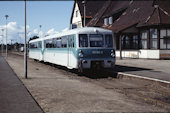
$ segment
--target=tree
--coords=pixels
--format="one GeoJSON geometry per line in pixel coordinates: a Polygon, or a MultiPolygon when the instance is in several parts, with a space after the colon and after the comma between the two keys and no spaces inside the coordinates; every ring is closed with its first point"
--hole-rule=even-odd
{"type": "Polygon", "coordinates": [[[30,38],[29,41],[40,38],[38,36],[34,36],[30,38]]]}

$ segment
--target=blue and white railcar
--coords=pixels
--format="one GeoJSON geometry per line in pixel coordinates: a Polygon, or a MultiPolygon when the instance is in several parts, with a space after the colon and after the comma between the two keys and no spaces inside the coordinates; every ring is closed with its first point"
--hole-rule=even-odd
{"type": "Polygon", "coordinates": [[[74,29],[54,35],[39,39],[36,39],[29,42],[30,46],[29,53],[29,57],[41,61],[53,63],[55,64],[64,66],[70,69],[80,69],[103,68],[110,68],[114,67],[115,63],[115,51],[114,46],[113,35],[112,31],[100,28],[92,27],[86,27],[84,28],[74,29]]]}
{"type": "Polygon", "coordinates": [[[41,61],[43,60],[43,54],[44,46],[43,39],[41,38],[39,39],[31,40],[29,43],[29,58],[35,59],[41,61]]]}

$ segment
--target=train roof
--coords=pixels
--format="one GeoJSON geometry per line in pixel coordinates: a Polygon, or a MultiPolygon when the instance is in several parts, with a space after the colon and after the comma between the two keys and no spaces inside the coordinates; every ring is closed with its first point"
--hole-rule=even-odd
{"type": "Polygon", "coordinates": [[[70,30],[55,34],[56,35],[51,35],[46,37],[33,40],[29,41],[32,42],[40,41],[53,38],[57,37],[66,36],[64,35],[78,34],[89,34],[100,33],[101,32],[105,34],[106,33],[112,34],[112,31],[110,30],[105,29],[96,27],[86,27],[82,28],[79,28],[70,30]]]}

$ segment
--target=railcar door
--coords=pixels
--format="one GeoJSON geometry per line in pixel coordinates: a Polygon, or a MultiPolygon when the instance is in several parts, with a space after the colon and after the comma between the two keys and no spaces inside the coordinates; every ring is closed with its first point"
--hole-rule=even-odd
{"type": "Polygon", "coordinates": [[[74,46],[74,35],[70,35],[69,37],[68,35],[68,68],[73,68],[73,64],[74,60],[73,58],[74,54],[73,52],[74,46]]]}

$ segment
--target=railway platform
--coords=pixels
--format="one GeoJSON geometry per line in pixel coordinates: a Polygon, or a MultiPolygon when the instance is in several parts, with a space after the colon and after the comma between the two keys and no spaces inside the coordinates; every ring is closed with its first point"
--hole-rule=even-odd
{"type": "Polygon", "coordinates": [[[0,113],[43,113],[42,109],[39,106],[33,98],[26,88],[23,84],[15,74],[8,64],[2,56],[0,56],[0,113]]]}
{"type": "Polygon", "coordinates": [[[117,74],[121,74],[134,77],[142,78],[156,81],[160,82],[169,83],[170,85],[170,60],[161,60],[141,59],[135,59],[125,58],[121,60],[118,58],[117,57],[116,64],[116,68],[115,70],[119,73],[117,74]]]}

